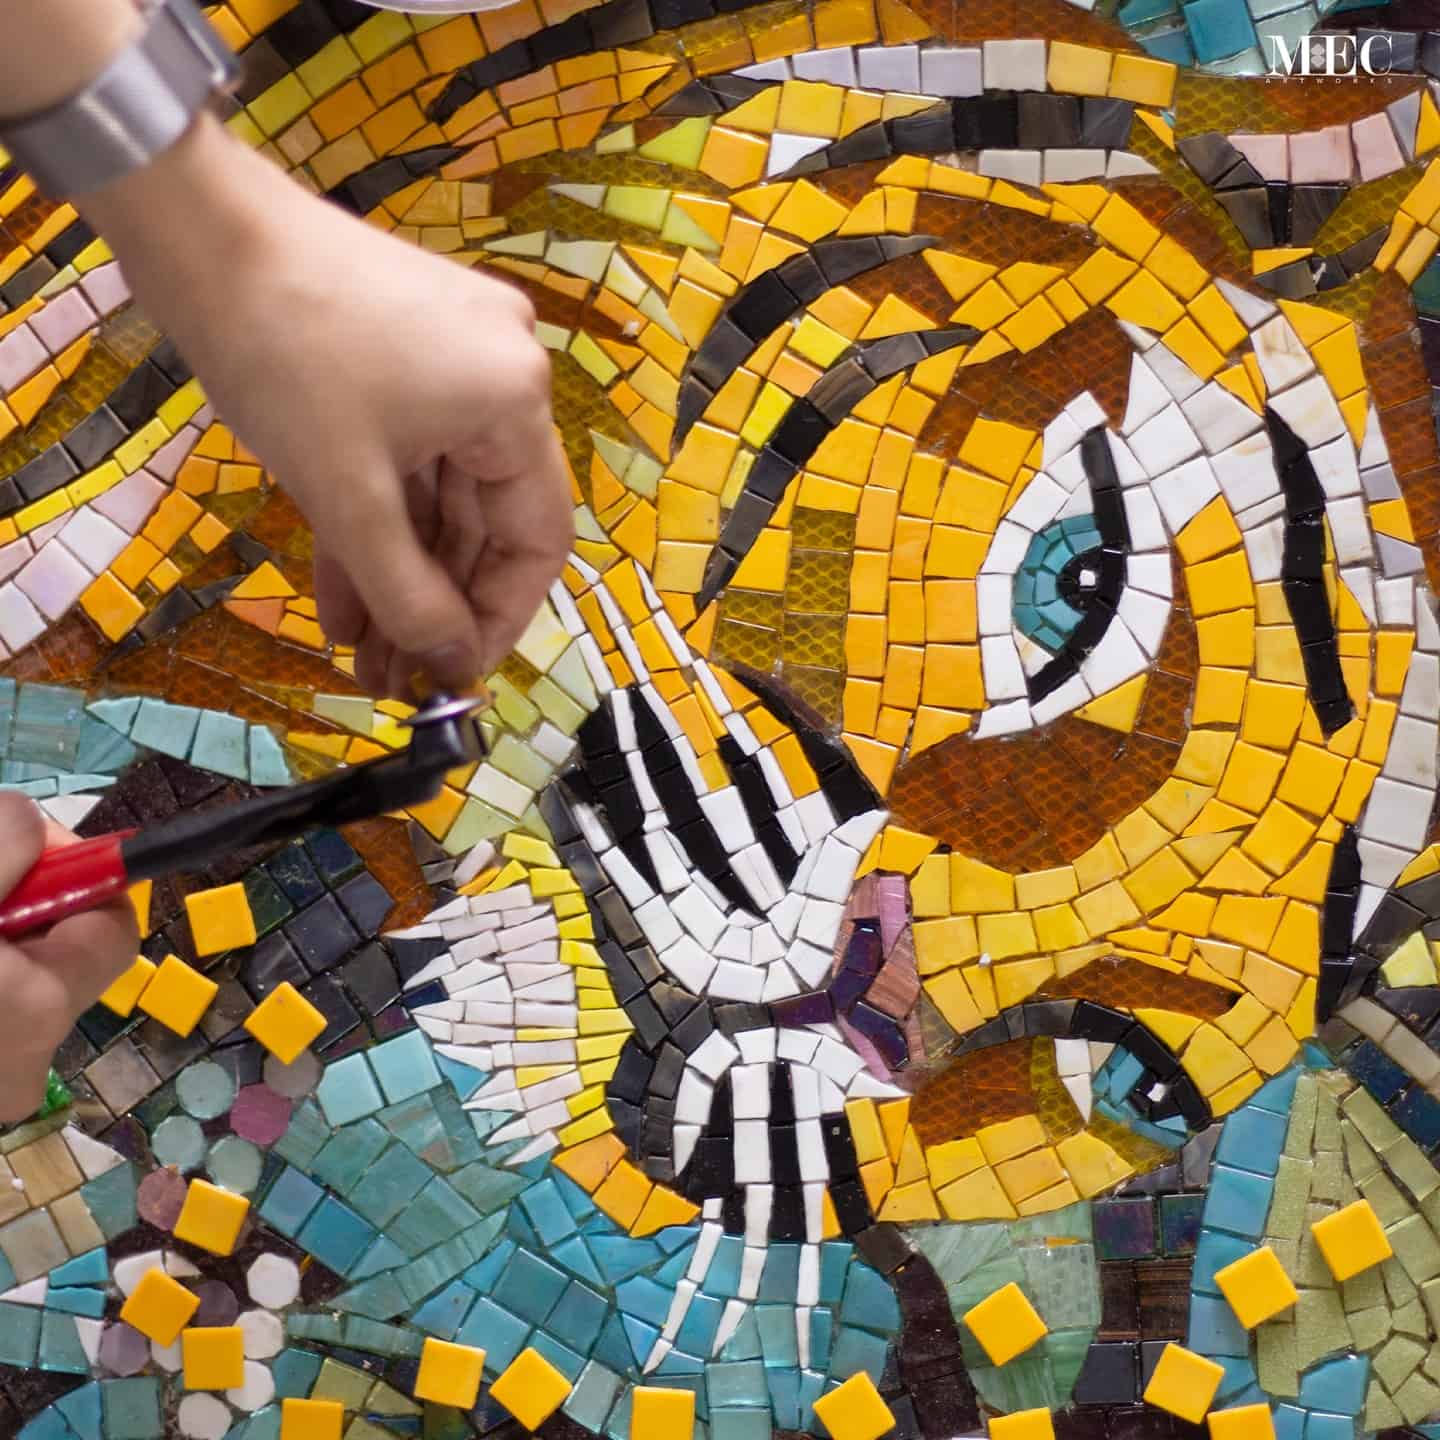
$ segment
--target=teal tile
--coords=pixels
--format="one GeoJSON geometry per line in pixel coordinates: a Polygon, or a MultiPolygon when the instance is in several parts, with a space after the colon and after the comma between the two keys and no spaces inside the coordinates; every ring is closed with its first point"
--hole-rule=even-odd
{"type": "Polygon", "coordinates": [[[201,712],[193,707],[178,706],[154,699],[147,698],[142,700],[130,732],[131,738],[136,745],[181,759],[187,758],[196,732],[201,712]]]}
{"type": "Polygon", "coordinates": [[[102,1386],[102,1399],[106,1440],[162,1440],[165,1429],[161,1415],[159,1380],[145,1377],[105,1381],[102,1386]]]}
{"type": "Polygon", "coordinates": [[[84,714],[84,698],[81,692],[64,687],[27,683],[19,686],[8,753],[9,759],[42,764],[52,771],[74,771],[84,714]]]}
{"type": "Polygon", "coordinates": [[[371,1048],[367,1056],[388,1102],[394,1104],[426,1091],[442,1083],[442,1078],[436,1066],[428,1038],[422,1030],[416,1029],[371,1048]]]}
{"type": "Polygon", "coordinates": [[[55,1402],[55,1409],[64,1415],[80,1440],[103,1440],[101,1398],[101,1390],[99,1384],[91,1382],[78,1388],[55,1402]]]}
{"type": "Polygon", "coordinates": [[[605,1430],[608,1418],[620,1393],[622,1382],[618,1374],[592,1359],[585,1367],[562,1408],[569,1418],[592,1432],[599,1433],[605,1430]]]}
{"type": "Polygon", "coordinates": [[[189,755],[190,763],[198,767],[243,780],[249,780],[248,729],[246,722],[238,717],[211,710],[200,712],[189,755]]]}
{"type": "Polygon", "coordinates": [[[288,1346],[272,1362],[271,1368],[276,1387],[276,1393],[279,1398],[304,1398],[309,1395],[322,1364],[322,1358],[318,1354],[288,1346]]]}
{"type": "Polygon", "coordinates": [[[260,725],[252,725],[249,734],[249,777],[252,784],[263,787],[289,785],[292,779],[291,771],[278,742],[268,729],[260,725]]]}
{"type": "Polygon", "coordinates": [[[364,1054],[355,1054],[328,1065],[318,1087],[316,1096],[330,1125],[336,1127],[372,1114],[383,1106],[383,1098],[364,1054]]]}
{"type": "Polygon", "coordinates": [[[132,1166],[127,1162],[86,1183],[79,1191],[102,1233],[108,1241],[130,1229],[137,1223],[136,1192],[137,1184],[132,1166]]]}
{"type": "Polygon", "coordinates": [[[109,1281],[109,1266],[106,1249],[97,1247],[71,1260],[51,1271],[48,1278],[51,1286],[107,1285],[109,1281]]]}
{"type": "MultiPolygon", "coordinates": [[[[90,1376],[91,1371],[89,1359],[80,1340],[74,1316],[48,1307],[43,1313],[38,1351],[39,1365],[43,1371],[90,1376]]],[[[80,1292],[94,1297],[99,1303],[87,1314],[90,1319],[99,1319],[104,1313],[104,1294],[98,1291],[80,1292]]],[[[51,1292],[47,1302],[54,1307],[56,1294],[51,1292]]]]}
{"type": "Polygon", "coordinates": [[[0,1362],[22,1368],[33,1367],[36,1361],[41,1325],[41,1311],[34,1307],[0,1302],[0,1362]]]}

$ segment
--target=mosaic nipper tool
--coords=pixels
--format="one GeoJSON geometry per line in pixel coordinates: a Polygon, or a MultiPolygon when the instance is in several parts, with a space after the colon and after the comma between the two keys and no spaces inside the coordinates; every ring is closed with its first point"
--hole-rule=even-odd
{"type": "Polygon", "coordinates": [[[321,779],[274,791],[213,811],[183,814],[156,826],[107,834],[47,852],[0,904],[0,937],[11,938],[48,927],[70,916],[98,907],[136,882],[203,868],[224,855],[259,845],[280,843],[316,827],[342,825],[405,809],[435,797],[447,772],[482,759],[486,748],[476,716],[489,700],[435,695],[402,722],[413,731],[406,750],[336,772],[321,779]]]}

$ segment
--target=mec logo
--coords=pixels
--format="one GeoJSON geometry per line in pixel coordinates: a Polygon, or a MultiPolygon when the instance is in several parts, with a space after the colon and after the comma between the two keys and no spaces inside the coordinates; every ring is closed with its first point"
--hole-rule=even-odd
{"type": "Polygon", "coordinates": [[[1369,35],[1360,43],[1351,34],[1327,33],[1296,40],[1293,51],[1288,49],[1283,36],[1267,35],[1270,51],[1270,63],[1268,74],[1271,78],[1286,78],[1294,76],[1340,79],[1381,76],[1391,73],[1392,45],[1388,34],[1369,35]]]}

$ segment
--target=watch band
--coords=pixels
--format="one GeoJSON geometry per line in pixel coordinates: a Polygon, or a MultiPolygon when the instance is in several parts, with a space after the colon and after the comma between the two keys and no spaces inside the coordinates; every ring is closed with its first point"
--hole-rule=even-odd
{"type": "Polygon", "coordinates": [[[145,33],[122,51],[86,89],[57,106],[0,126],[0,141],[41,190],[54,199],[67,199],[93,191],[152,161],[181,138],[215,91],[232,89],[241,71],[235,56],[192,0],[162,0],[147,8],[145,33]]]}

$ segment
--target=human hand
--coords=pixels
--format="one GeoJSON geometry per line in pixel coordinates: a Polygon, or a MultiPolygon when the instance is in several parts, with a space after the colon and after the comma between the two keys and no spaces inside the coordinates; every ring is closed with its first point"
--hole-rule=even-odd
{"type": "Polygon", "coordinates": [[[500,662],[518,639],[563,565],[572,534],[572,504],[566,471],[550,414],[548,361],[534,334],[534,311],[518,289],[385,234],[306,192],[207,118],[161,160],[86,203],[87,216],[109,240],[142,307],[176,340],[223,419],[295,498],[316,533],[315,582],[322,626],[333,642],[357,646],[357,679],[372,692],[407,696],[411,677],[422,669],[441,687],[463,690],[500,662]]]}
{"type": "MultiPolygon", "coordinates": [[[[135,960],[139,943],[135,915],[129,899],[122,897],[100,908],[67,919],[47,930],[14,942],[0,941],[0,992],[5,998],[4,1046],[0,1046],[0,1123],[17,1123],[30,1117],[42,1104],[52,1056],[74,1023],[135,960]]],[[[8,894],[47,849],[75,843],[75,837],[45,817],[32,800],[13,792],[0,792],[0,833],[6,840],[0,851],[0,895],[8,894]]]]}

